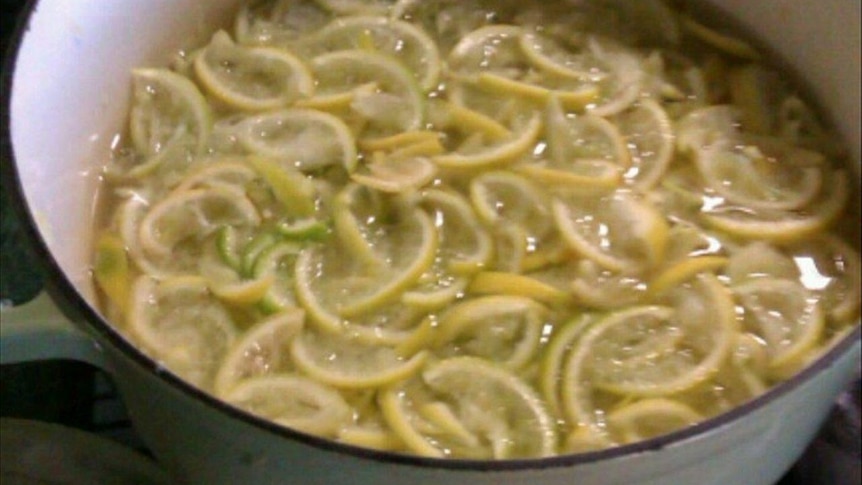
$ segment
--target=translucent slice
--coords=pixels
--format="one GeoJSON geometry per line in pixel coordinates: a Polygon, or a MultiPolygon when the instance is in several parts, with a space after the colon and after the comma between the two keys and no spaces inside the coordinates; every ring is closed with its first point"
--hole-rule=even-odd
{"type": "Polygon", "coordinates": [[[844,209],[849,189],[845,172],[837,172],[829,175],[823,185],[830,188],[822,191],[814,201],[803,209],[791,211],[752,211],[737,207],[719,207],[702,215],[704,221],[715,228],[737,237],[747,239],[759,239],[777,242],[793,242],[818,233],[835,221],[844,209]]]}
{"type": "Polygon", "coordinates": [[[745,246],[740,248],[732,253],[725,273],[730,279],[731,284],[740,284],[750,279],[764,277],[774,277],[791,280],[801,278],[800,270],[793,258],[771,243],[760,241],[755,241],[745,246]]]}
{"type": "Polygon", "coordinates": [[[543,326],[548,312],[546,308],[530,298],[519,296],[506,296],[498,295],[474,298],[455,305],[441,317],[436,345],[442,349],[437,352],[451,356],[474,356],[498,363],[506,368],[514,370],[524,367],[536,355],[543,326]]]}
{"type": "Polygon", "coordinates": [[[551,37],[532,31],[522,31],[519,38],[520,47],[527,59],[535,66],[554,75],[586,81],[597,81],[609,75],[597,65],[594,59],[582,52],[574,52],[551,37]]]}
{"type": "Polygon", "coordinates": [[[592,260],[584,259],[576,263],[576,267],[571,276],[571,282],[569,288],[576,302],[591,308],[602,309],[617,309],[642,303],[647,297],[647,284],[639,277],[623,272],[615,272],[604,269],[592,260]]]}
{"type": "Polygon", "coordinates": [[[289,242],[282,242],[274,244],[261,252],[255,261],[252,273],[256,279],[271,279],[272,283],[261,300],[262,309],[268,313],[279,312],[296,307],[296,297],[294,293],[294,279],[296,259],[301,250],[301,245],[289,242]]]}
{"type": "Polygon", "coordinates": [[[493,243],[491,237],[479,222],[469,202],[458,193],[435,189],[429,189],[422,193],[421,206],[428,212],[438,229],[439,237],[439,257],[443,259],[447,269],[456,274],[472,273],[489,264],[493,254],[493,243]]]}
{"type": "Polygon", "coordinates": [[[286,106],[299,99],[311,96],[314,90],[314,83],[311,73],[301,60],[284,50],[264,47],[244,47],[236,45],[225,31],[219,31],[213,37],[209,45],[196,57],[194,62],[195,74],[202,86],[215,98],[233,108],[251,111],[270,110],[286,106]]]}
{"type": "Polygon", "coordinates": [[[330,114],[310,109],[290,109],[263,114],[245,119],[239,138],[240,143],[250,152],[276,160],[281,164],[303,171],[311,171],[332,165],[341,165],[349,172],[353,170],[357,162],[357,156],[354,138],[347,125],[339,118],[330,114]]]}
{"type": "Polygon", "coordinates": [[[251,328],[244,332],[226,354],[216,374],[213,389],[217,397],[224,398],[238,383],[247,379],[289,371],[292,367],[289,352],[289,346],[291,339],[303,329],[305,315],[302,310],[291,309],[271,316],[257,323],[251,328]]]}
{"type": "Polygon", "coordinates": [[[206,281],[198,277],[179,277],[158,281],[146,275],[135,280],[132,291],[130,308],[127,322],[129,331],[136,341],[155,359],[160,362],[168,369],[196,386],[208,388],[228,350],[237,338],[237,331],[228,310],[209,292],[206,281]]]}
{"type": "Polygon", "coordinates": [[[558,198],[553,201],[552,206],[554,219],[563,238],[571,249],[611,271],[632,273],[644,268],[654,266],[663,260],[669,229],[666,220],[652,205],[633,193],[621,191],[599,197],[569,197],[565,200],[558,198]]]}
{"type": "Polygon", "coordinates": [[[675,136],[671,121],[668,115],[659,103],[651,99],[643,99],[629,109],[615,116],[614,122],[632,154],[633,169],[626,174],[626,178],[632,180],[635,186],[640,189],[648,189],[654,186],[666,171],[674,155],[675,149],[675,136]]]}
{"type": "Polygon", "coordinates": [[[527,458],[548,456],[556,452],[556,437],[553,421],[533,389],[515,375],[481,359],[469,357],[458,357],[431,364],[422,374],[421,382],[406,386],[404,390],[390,389],[380,395],[379,401],[385,420],[411,450],[420,455],[436,457],[495,459],[527,458]],[[437,425],[423,418],[421,411],[428,417],[430,410],[445,410],[438,414],[437,425]]]}
{"type": "Polygon", "coordinates": [[[607,422],[613,436],[618,436],[617,441],[624,443],[630,443],[647,439],[666,434],[694,424],[703,420],[704,416],[682,402],[665,398],[654,398],[641,400],[610,412],[607,417],[607,422]]]}
{"type": "Polygon", "coordinates": [[[513,171],[524,175],[535,182],[545,185],[557,186],[566,189],[580,191],[608,190],[618,187],[623,180],[623,168],[614,162],[601,159],[582,159],[562,167],[551,164],[547,165],[541,164],[513,166],[513,171]]]}
{"type": "Polygon", "coordinates": [[[353,16],[338,18],[305,41],[310,44],[309,48],[319,53],[355,49],[371,50],[392,57],[403,63],[414,76],[422,89],[427,91],[436,87],[440,78],[441,62],[440,55],[434,41],[422,30],[410,23],[382,16],[353,16]]]}
{"type": "Polygon", "coordinates": [[[717,256],[703,256],[687,258],[673,264],[659,272],[649,283],[649,292],[653,295],[659,295],[689,280],[696,275],[703,272],[712,272],[714,273],[728,265],[729,259],[725,257],[717,256]]]}
{"type": "Polygon", "coordinates": [[[345,50],[325,54],[315,57],[311,63],[318,85],[318,95],[334,95],[349,92],[359,86],[372,83],[376,86],[376,91],[368,93],[358,93],[351,104],[353,111],[368,120],[372,132],[379,136],[390,135],[394,133],[420,129],[424,116],[424,103],[421,90],[414,77],[402,64],[386,55],[360,50],[345,50]]]}
{"type": "Polygon", "coordinates": [[[527,297],[549,305],[559,305],[569,300],[568,293],[538,279],[520,274],[490,271],[485,271],[477,274],[468,286],[467,291],[474,294],[489,295],[506,295],[527,297]]]}
{"type": "Polygon", "coordinates": [[[761,337],[766,343],[770,359],[768,364],[772,367],[779,367],[797,358],[813,347],[819,340],[825,324],[823,312],[818,299],[797,281],[769,278],[758,278],[733,287],[733,292],[738,301],[745,310],[744,319],[747,327],[761,337]]]}
{"type": "Polygon", "coordinates": [[[428,355],[426,351],[419,352],[408,358],[400,357],[393,347],[363,344],[354,340],[334,335],[321,336],[307,331],[294,338],[291,344],[291,352],[294,363],[298,369],[320,382],[342,389],[356,389],[373,388],[392,384],[410,377],[420,370],[428,355]]]}
{"type": "Polygon", "coordinates": [[[170,255],[173,247],[187,238],[201,239],[225,225],[252,226],[258,225],[261,219],[256,208],[243,192],[223,187],[214,187],[207,189],[193,189],[176,192],[162,200],[151,208],[139,223],[139,240],[142,248],[153,255],[165,257],[170,255]]]}
{"type": "Polygon", "coordinates": [[[513,161],[531,149],[540,135],[542,124],[541,116],[537,113],[533,113],[529,118],[512,127],[513,136],[500,142],[487,145],[475,149],[461,150],[435,157],[433,161],[442,167],[453,168],[477,168],[508,163],[513,161]]]}
{"type": "Polygon", "coordinates": [[[499,227],[512,225],[524,228],[527,237],[536,240],[545,236],[553,225],[546,197],[537,186],[523,177],[509,172],[496,171],[484,173],[474,178],[470,184],[470,197],[474,209],[482,221],[491,226],[499,227]]]}
{"type": "Polygon", "coordinates": [[[447,60],[449,68],[455,73],[464,76],[471,76],[483,72],[496,72],[512,78],[522,74],[523,67],[522,56],[518,40],[523,30],[519,27],[510,25],[488,25],[475,30],[462,38],[450,52],[447,60]]]}
{"type": "Polygon", "coordinates": [[[645,83],[642,61],[637,53],[633,51],[614,44],[607,39],[596,36],[590,36],[587,42],[588,50],[598,63],[609,75],[597,82],[598,95],[594,101],[587,105],[587,111],[591,114],[604,117],[615,115],[627,109],[639,99],[645,83]]]}
{"type": "Polygon", "coordinates": [[[858,251],[838,237],[830,234],[823,234],[813,239],[792,247],[790,251],[793,261],[798,268],[798,275],[802,284],[809,290],[821,294],[823,301],[822,306],[836,322],[851,323],[854,318],[858,318],[860,303],[862,303],[862,267],[858,251]]]}
{"type": "Polygon", "coordinates": [[[298,218],[306,218],[312,216],[315,210],[315,204],[314,200],[315,190],[313,183],[300,172],[292,167],[281,164],[273,160],[260,157],[250,157],[247,162],[254,168],[269,187],[273,196],[281,206],[279,210],[289,217],[298,218]]]}
{"type": "Polygon", "coordinates": [[[567,116],[557,99],[553,97],[548,104],[545,113],[546,135],[549,157],[554,166],[567,168],[579,159],[604,160],[615,163],[621,167],[628,168],[631,164],[631,156],[625,140],[622,134],[616,126],[605,118],[589,114],[583,115],[567,116]]]}
{"type": "Polygon", "coordinates": [[[583,314],[554,329],[549,341],[543,351],[540,367],[539,388],[545,401],[553,415],[558,418],[564,418],[563,407],[561,403],[560,389],[563,363],[574,344],[591,324],[595,321],[595,316],[588,314],[583,314]]]}
{"type": "Polygon", "coordinates": [[[333,436],[343,426],[352,422],[352,410],[338,391],[308,378],[295,375],[272,375],[250,378],[241,382],[227,392],[223,397],[227,402],[267,419],[292,429],[320,436],[333,436]]]}
{"type": "Polygon", "coordinates": [[[293,46],[299,38],[303,37],[323,27],[331,19],[333,14],[324,8],[315,0],[276,0],[263,2],[252,2],[243,4],[238,13],[234,25],[234,31],[238,43],[246,45],[269,45],[285,48],[293,46]]]}
{"type": "Polygon", "coordinates": [[[135,149],[139,153],[149,156],[162,152],[171,144],[178,144],[196,154],[204,150],[212,126],[212,116],[206,100],[191,80],[185,77],[165,69],[135,69],[132,74],[134,83],[133,102],[130,118],[130,137],[135,149]]]}
{"type": "Polygon", "coordinates": [[[437,167],[428,158],[419,156],[406,158],[387,156],[375,157],[356,172],[350,175],[354,182],[379,191],[389,193],[404,193],[417,190],[431,182],[437,174],[437,167]]]}

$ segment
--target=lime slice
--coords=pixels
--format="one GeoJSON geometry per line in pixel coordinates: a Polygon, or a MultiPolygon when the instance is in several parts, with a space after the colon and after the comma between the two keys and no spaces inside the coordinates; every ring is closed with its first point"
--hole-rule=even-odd
{"type": "Polygon", "coordinates": [[[255,226],[260,223],[260,216],[256,208],[243,192],[225,187],[213,187],[208,189],[193,189],[175,192],[152,207],[140,222],[139,233],[141,247],[152,254],[161,257],[169,257],[173,247],[187,238],[200,238],[214,232],[224,225],[255,226]]]}
{"type": "Polygon", "coordinates": [[[257,280],[268,279],[273,282],[267,290],[261,301],[262,307],[266,313],[273,313],[296,307],[296,298],[294,294],[294,277],[296,260],[301,249],[299,245],[294,243],[285,242],[274,244],[261,252],[255,261],[252,273],[257,280]]]}
{"type": "Polygon", "coordinates": [[[288,105],[297,100],[311,96],[314,89],[314,81],[308,68],[296,57],[283,50],[264,47],[244,47],[234,44],[229,35],[223,31],[219,31],[213,37],[210,43],[196,58],[194,62],[195,73],[202,86],[215,98],[231,107],[242,110],[255,111],[271,110],[288,105]]]}
{"type": "Polygon", "coordinates": [[[292,429],[307,433],[323,436],[334,436],[342,426],[349,424],[352,420],[352,409],[338,391],[305,377],[292,375],[272,375],[250,378],[241,382],[227,392],[223,397],[227,402],[262,417],[292,429]]]}
{"type": "Polygon", "coordinates": [[[127,322],[132,336],[143,348],[168,369],[196,386],[208,388],[223,358],[237,337],[237,332],[230,314],[208,290],[206,280],[196,277],[180,277],[159,281],[147,276],[142,276],[135,281],[132,291],[130,308],[127,322]]]}
{"type": "Polygon", "coordinates": [[[638,189],[648,189],[654,186],[666,171],[675,153],[675,136],[669,116],[659,103],[651,99],[644,99],[629,109],[617,115],[614,120],[615,124],[632,154],[632,169],[626,174],[626,178],[631,180],[638,189]]]}
{"type": "Polygon", "coordinates": [[[132,72],[134,81],[133,103],[130,119],[130,134],[135,150],[139,153],[149,156],[162,152],[171,144],[179,144],[195,154],[203,152],[211,129],[212,117],[206,100],[191,80],[180,75],[164,69],[137,69],[132,72]]]}
{"type": "Polygon", "coordinates": [[[364,344],[355,340],[336,335],[321,336],[307,331],[293,339],[291,346],[293,361],[297,368],[318,381],[341,389],[356,389],[373,388],[388,385],[409,378],[419,370],[427,358],[427,352],[419,352],[409,358],[400,357],[393,347],[364,344]]]}
{"type": "Polygon", "coordinates": [[[611,271],[632,273],[644,268],[655,266],[663,260],[669,229],[664,217],[650,204],[631,192],[618,191],[599,197],[567,197],[565,201],[559,198],[554,200],[552,206],[554,218],[562,236],[571,249],[611,271]]]}
{"type": "Polygon", "coordinates": [[[242,335],[226,354],[216,374],[213,389],[215,394],[223,399],[239,383],[247,379],[289,371],[292,367],[289,352],[289,344],[292,338],[300,332],[303,327],[305,315],[302,310],[290,309],[262,320],[246,331],[242,335]]]}
{"type": "Polygon", "coordinates": [[[489,264],[493,253],[493,243],[491,237],[479,222],[469,202],[462,196],[457,193],[436,189],[429,189],[422,193],[421,206],[428,212],[438,229],[439,237],[439,257],[443,259],[448,270],[456,274],[472,273],[489,264]]]}
{"type": "Polygon", "coordinates": [[[774,278],[758,278],[733,287],[734,294],[745,311],[744,318],[747,327],[758,334],[766,343],[770,358],[769,365],[773,367],[780,367],[802,355],[819,341],[825,322],[823,312],[818,298],[798,282],[774,278]]]}
{"type": "Polygon", "coordinates": [[[434,41],[424,31],[410,23],[381,16],[351,16],[337,19],[306,40],[312,50],[319,53],[355,49],[364,49],[393,57],[403,63],[414,76],[422,89],[428,91],[436,87],[440,78],[441,62],[440,56],[434,41]]]}
{"type": "Polygon", "coordinates": [[[304,109],[290,109],[263,114],[249,118],[243,122],[244,129],[240,132],[239,139],[241,144],[252,153],[276,160],[281,164],[303,171],[312,171],[331,165],[341,165],[349,172],[353,170],[357,162],[355,142],[348,126],[339,118],[330,114],[314,110],[304,109]]]}
{"type": "Polygon", "coordinates": [[[481,359],[469,357],[457,357],[430,365],[422,374],[421,382],[385,391],[378,398],[385,420],[412,451],[421,455],[436,457],[494,459],[529,458],[548,456],[556,452],[556,436],[553,422],[533,389],[516,376],[481,359]]]}
{"type": "Polygon", "coordinates": [[[436,345],[443,355],[453,356],[457,355],[481,357],[486,360],[496,362],[509,369],[515,370],[524,367],[537,353],[540,339],[548,310],[532,299],[520,296],[501,296],[497,295],[474,298],[455,305],[441,317],[436,345]]]}
{"type": "Polygon", "coordinates": [[[612,435],[621,443],[630,443],[656,437],[694,424],[703,420],[704,416],[697,412],[687,405],[678,401],[664,398],[654,398],[641,400],[608,413],[607,420],[612,435]]]}
{"type": "Polygon", "coordinates": [[[359,86],[373,83],[376,87],[375,91],[367,93],[357,93],[351,104],[352,110],[368,121],[370,131],[379,136],[390,135],[394,133],[420,129],[424,116],[424,103],[420,88],[412,74],[399,62],[385,55],[361,50],[345,50],[325,54],[315,57],[311,63],[318,85],[318,94],[329,96],[350,92],[359,86]]]}

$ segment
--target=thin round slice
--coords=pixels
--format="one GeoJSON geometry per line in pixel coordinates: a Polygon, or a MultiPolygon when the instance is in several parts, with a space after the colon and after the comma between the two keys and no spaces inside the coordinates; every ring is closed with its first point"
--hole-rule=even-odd
{"type": "Polygon", "coordinates": [[[193,154],[203,152],[211,129],[212,119],[208,103],[192,81],[181,75],[165,69],[137,69],[132,72],[134,81],[133,103],[130,119],[130,136],[136,151],[146,155],[154,155],[164,150],[171,144],[175,143],[187,146],[193,154]]]}
{"type": "Polygon", "coordinates": [[[446,268],[456,274],[471,273],[480,269],[488,264],[493,254],[493,245],[491,237],[481,225],[468,201],[457,193],[434,189],[430,189],[423,192],[421,205],[432,217],[438,227],[440,257],[444,259],[446,268]]]}
{"type": "Polygon", "coordinates": [[[626,174],[626,178],[631,180],[636,187],[643,190],[649,189],[655,185],[667,169],[674,155],[675,147],[675,137],[671,121],[668,115],[659,103],[651,99],[644,99],[629,109],[617,115],[614,120],[632,155],[632,169],[626,174]]]}
{"type": "Polygon", "coordinates": [[[256,111],[269,110],[283,107],[299,99],[311,96],[314,90],[314,81],[308,68],[296,57],[284,50],[265,47],[245,47],[236,45],[225,31],[219,31],[213,37],[210,43],[194,60],[195,73],[202,86],[213,96],[231,107],[243,110],[256,111]]]}
{"type": "Polygon", "coordinates": [[[352,409],[338,391],[308,378],[295,375],[272,375],[251,378],[241,382],[227,392],[222,398],[228,402],[252,413],[295,430],[321,436],[334,436],[341,427],[349,424],[352,419],[352,409]]]}

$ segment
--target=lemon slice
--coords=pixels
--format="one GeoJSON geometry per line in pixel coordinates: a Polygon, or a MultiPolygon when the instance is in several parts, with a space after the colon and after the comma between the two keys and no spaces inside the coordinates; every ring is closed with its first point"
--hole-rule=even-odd
{"type": "Polygon", "coordinates": [[[597,116],[608,117],[624,111],[638,100],[644,87],[645,82],[642,61],[636,53],[597,36],[590,36],[587,42],[588,51],[598,64],[608,75],[597,82],[598,94],[592,102],[586,106],[589,113],[597,116]]]}
{"type": "Polygon", "coordinates": [[[597,190],[606,190],[618,187],[623,180],[623,168],[614,162],[600,159],[582,159],[562,167],[536,164],[530,165],[520,165],[513,167],[513,171],[524,175],[535,182],[545,185],[556,186],[567,189],[585,192],[597,190]]]}
{"type": "Polygon", "coordinates": [[[243,123],[244,129],[240,132],[239,139],[241,144],[252,153],[276,160],[281,164],[303,171],[312,171],[328,166],[337,164],[342,166],[349,172],[353,170],[357,162],[357,156],[354,139],[349,129],[341,119],[328,113],[306,109],[291,109],[267,113],[246,119],[243,123]]]}
{"type": "Polygon", "coordinates": [[[571,249],[612,271],[630,273],[646,267],[654,266],[663,260],[669,229],[664,217],[649,203],[630,192],[618,191],[611,194],[599,197],[567,197],[566,201],[556,197],[552,204],[553,217],[563,238],[571,249]]]}
{"type": "Polygon", "coordinates": [[[536,355],[545,319],[548,313],[547,309],[532,299],[520,296],[504,296],[498,295],[479,297],[462,302],[453,307],[440,318],[438,337],[436,344],[444,355],[470,355],[499,363],[509,369],[519,369],[526,365],[536,355]]]}
{"type": "Polygon", "coordinates": [[[273,160],[259,157],[250,157],[247,161],[264,180],[269,187],[274,197],[281,206],[278,210],[293,218],[306,218],[312,216],[315,210],[314,196],[315,188],[312,182],[301,173],[292,167],[283,165],[273,160]]]}
{"type": "Polygon", "coordinates": [[[394,150],[419,143],[423,143],[434,139],[438,139],[444,135],[440,132],[431,130],[417,130],[398,133],[390,136],[374,138],[364,138],[357,141],[357,146],[362,150],[367,152],[388,151],[394,150]]]}
{"type": "Polygon", "coordinates": [[[489,25],[477,29],[463,37],[450,52],[447,60],[449,68],[455,73],[464,76],[472,76],[482,72],[490,72],[505,73],[509,75],[522,74],[523,67],[522,56],[518,40],[522,32],[522,28],[511,25],[489,25]]]}
{"type": "Polygon", "coordinates": [[[104,233],[96,240],[95,256],[93,271],[94,278],[99,287],[108,298],[111,303],[117,307],[122,314],[128,313],[131,276],[128,258],[122,239],[111,233],[104,233]]]}
{"type": "Polygon", "coordinates": [[[484,173],[474,178],[470,184],[470,198],[477,214],[484,223],[491,226],[515,225],[524,229],[528,238],[539,239],[545,236],[553,226],[546,196],[540,192],[537,186],[523,177],[510,172],[495,171],[484,173]]]}
{"type": "Polygon", "coordinates": [[[437,167],[428,158],[419,156],[415,157],[405,158],[390,156],[373,157],[372,161],[364,165],[364,171],[351,174],[351,179],[355,182],[370,188],[389,193],[401,193],[414,191],[430,183],[437,174],[437,167]]]}
{"type": "Polygon", "coordinates": [[[749,239],[759,239],[778,242],[790,242],[802,239],[821,231],[837,219],[843,211],[848,195],[848,183],[845,172],[837,172],[829,175],[822,186],[830,188],[822,191],[812,203],[801,209],[790,211],[753,211],[731,206],[717,208],[703,214],[703,219],[711,226],[737,237],[749,239]]]}
{"type": "Polygon", "coordinates": [[[429,189],[422,193],[421,205],[434,221],[439,233],[439,252],[448,270],[456,274],[472,273],[489,264],[493,254],[493,243],[491,237],[479,222],[469,202],[462,196],[457,193],[435,189],[429,189]]]}
{"type": "Polygon", "coordinates": [[[606,119],[595,115],[587,114],[568,117],[555,97],[548,104],[545,112],[546,124],[546,137],[550,159],[557,166],[567,167],[577,159],[598,159],[613,162],[624,168],[628,168],[631,164],[631,156],[625,140],[617,127],[606,119]]]}
{"type": "Polygon", "coordinates": [[[383,257],[373,248],[373,229],[369,223],[375,221],[374,214],[383,210],[383,202],[381,194],[364,185],[356,184],[350,184],[337,194],[333,201],[332,211],[336,234],[347,252],[354,256],[359,261],[369,267],[381,267],[384,263],[383,257]]]}
{"type": "Polygon", "coordinates": [[[203,152],[211,129],[212,117],[206,100],[191,80],[165,69],[137,69],[132,72],[134,87],[132,108],[130,118],[130,136],[136,152],[149,156],[159,153],[172,144],[186,145],[191,152],[197,154],[203,152]]]}
{"type": "Polygon", "coordinates": [[[493,228],[492,235],[494,242],[494,251],[495,257],[491,268],[497,271],[518,273],[522,271],[527,257],[529,244],[529,237],[527,231],[519,225],[510,224],[506,224],[493,228]]]}
{"type": "Polygon", "coordinates": [[[200,237],[214,232],[223,225],[236,225],[255,226],[259,224],[261,219],[256,208],[243,192],[223,187],[214,187],[207,189],[193,189],[176,192],[154,205],[139,223],[139,240],[142,248],[154,255],[165,257],[170,255],[173,247],[184,239],[200,237]]]}
{"type": "Polygon", "coordinates": [[[664,398],[654,398],[641,400],[610,412],[606,418],[612,435],[619,436],[618,441],[624,443],[630,443],[659,436],[694,424],[703,420],[703,416],[687,405],[678,401],[664,398]]]}
{"type": "Polygon", "coordinates": [[[801,282],[807,289],[820,293],[823,299],[823,308],[828,309],[830,315],[836,322],[851,322],[858,317],[862,290],[862,268],[858,252],[843,240],[831,234],[824,234],[800,244],[792,248],[793,259],[799,270],[792,276],[798,276],[801,282]]]}
{"type": "Polygon", "coordinates": [[[296,309],[290,309],[262,320],[246,331],[242,335],[226,354],[215,377],[213,388],[215,394],[223,399],[238,383],[247,379],[289,371],[292,366],[289,353],[289,344],[292,338],[300,332],[303,327],[305,315],[303,311],[296,309]]]}
{"type": "Polygon", "coordinates": [[[511,130],[497,120],[490,116],[463,105],[447,101],[441,101],[431,106],[437,109],[435,123],[448,128],[456,128],[468,133],[480,133],[492,141],[500,141],[508,139],[512,136],[511,130]]]}
{"type": "Polygon", "coordinates": [[[318,381],[342,389],[360,389],[384,386],[409,378],[419,370],[428,356],[427,352],[421,351],[409,358],[400,357],[393,347],[377,345],[367,345],[354,340],[335,335],[327,335],[323,338],[311,332],[304,332],[291,341],[291,355],[297,368],[318,381]]]}
{"type": "Polygon", "coordinates": [[[237,41],[241,44],[248,45],[268,45],[286,48],[295,45],[300,38],[318,30],[328,23],[331,19],[333,14],[325,9],[315,0],[276,0],[263,2],[254,2],[243,4],[238,13],[234,25],[234,30],[237,41]]]}
{"type": "MultiPolygon", "coordinates": [[[[346,264],[343,259],[343,249],[336,245],[305,249],[297,262],[297,296],[314,319],[324,316],[319,310],[326,309],[326,313],[338,315],[344,318],[354,318],[380,308],[397,299],[402,292],[414,284],[422,274],[432,266],[437,248],[437,235],[433,224],[425,213],[417,209],[403,213],[395,224],[377,227],[374,236],[373,250],[385,261],[385,265],[370,268],[358,261],[346,264]]],[[[332,328],[331,318],[322,318],[324,327],[332,328]]]]}
{"type": "Polygon", "coordinates": [[[436,87],[440,78],[441,62],[438,50],[433,40],[421,29],[407,22],[382,16],[350,16],[336,19],[307,40],[313,50],[321,52],[332,52],[341,50],[360,49],[370,50],[393,57],[403,63],[414,75],[422,90],[428,91],[436,87]]]}
{"type": "Polygon", "coordinates": [[[546,304],[557,305],[565,302],[570,299],[568,293],[538,279],[528,276],[512,273],[487,271],[476,274],[467,289],[468,292],[476,294],[523,296],[546,304]]]}
{"type": "Polygon", "coordinates": [[[263,47],[244,47],[234,44],[229,35],[223,31],[219,31],[213,37],[210,43],[195,59],[194,64],[195,74],[202,85],[211,95],[233,108],[251,111],[271,110],[285,106],[299,99],[311,96],[314,90],[314,81],[308,68],[296,57],[283,50],[263,47]]]}
{"type": "Polygon", "coordinates": [[[522,31],[519,38],[519,44],[526,58],[535,66],[553,75],[585,81],[599,81],[609,74],[603,71],[591,57],[582,53],[573,52],[562,45],[554,39],[538,32],[528,31],[522,31]]]}
{"type": "Polygon", "coordinates": [[[429,311],[439,310],[465,294],[469,279],[463,276],[455,276],[448,273],[445,269],[441,268],[439,257],[431,270],[422,275],[415,286],[409,290],[404,292],[401,298],[403,304],[429,311]]]}
{"type": "Polygon", "coordinates": [[[434,157],[432,160],[439,165],[448,168],[478,168],[511,162],[524,154],[533,147],[540,134],[542,127],[542,121],[539,113],[533,113],[528,119],[519,121],[512,128],[513,136],[500,142],[478,147],[463,147],[454,152],[434,157]]]}
{"type": "Polygon", "coordinates": [[[576,341],[595,320],[595,316],[590,314],[584,314],[560,326],[555,327],[547,344],[543,351],[540,366],[539,388],[545,401],[553,415],[558,418],[564,417],[560,393],[562,366],[565,359],[576,341]]]}
{"type": "Polygon", "coordinates": [[[178,192],[188,189],[205,188],[217,186],[228,186],[236,188],[243,187],[257,177],[254,170],[244,164],[233,161],[212,160],[208,161],[199,168],[191,170],[183,179],[181,183],[174,190],[178,192]]]}
{"type": "Polygon", "coordinates": [[[800,270],[793,258],[772,244],[764,241],[756,241],[734,251],[729,259],[725,273],[730,279],[731,284],[739,284],[751,279],[763,277],[774,277],[791,280],[801,278],[800,270]]]}
{"type": "Polygon", "coordinates": [[[649,292],[653,295],[659,295],[690,279],[701,272],[714,272],[725,267],[729,264],[729,258],[718,256],[703,256],[684,259],[666,268],[653,278],[649,285],[649,292]]]}
{"type": "Polygon", "coordinates": [[[616,309],[641,303],[647,297],[647,285],[640,279],[624,272],[620,273],[606,270],[590,259],[586,259],[578,262],[572,274],[569,289],[576,302],[591,308],[602,309],[616,309]]]}
{"type": "Polygon", "coordinates": [[[392,0],[314,0],[318,3],[330,11],[338,15],[369,14],[382,15],[387,13],[396,2],[392,0]]]}
{"type": "Polygon", "coordinates": [[[128,321],[129,331],[138,343],[156,359],[163,363],[171,371],[195,385],[208,388],[223,358],[237,337],[237,332],[230,314],[208,290],[206,280],[196,277],[180,277],[159,281],[147,276],[137,278],[133,286],[128,321]]]}
{"type": "Polygon", "coordinates": [[[626,174],[626,178],[632,181],[636,188],[646,190],[654,186],[666,171],[674,155],[675,147],[675,135],[670,118],[662,106],[657,102],[651,99],[644,99],[629,109],[616,115],[614,122],[632,154],[632,169],[626,174]]]}
{"type": "Polygon", "coordinates": [[[371,130],[379,136],[390,135],[394,133],[420,129],[424,116],[424,105],[421,89],[412,74],[399,62],[385,55],[361,50],[345,50],[320,55],[312,60],[311,65],[317,80],[317,94],[330,96],[352,91],[358,86],[373,83],[376,87],[375,91],[357,93],[351,104],[352,110],[367,120],[371,126],[371,130]]]}
{"type": "Polygon", "coordinates": [[[286,375],[272,375],[268,376],[250,378],[241,382],[227,392],[222,398],[227,402],[262,417],[292,429],[307,433],[323,436],[334,436],[342,426],[349,424],[352,420],[352,409],[338,391],[329,387],[302,376],[286,375]]]}
{"type": "Polygon", "coordinates": [[[745,321],[747,326],[758,334],[766,343],[770,358],[769,365],[773,367],[779,367],[797,358],[815,345],[818,341],[823,330],[825,322],[822,309],[817,298],[798,282],[773,278],[758,278],[733,287],[734,294],[745,310],[745,321]]]}
{"type": "Polygon", "coordinates": [[[532,388],[516,376],[481,359],[469,357],[458,357],[431,364],[422,374],[421,382],[406,386],[403,391],[397,388],[384,391],[378,399],[386,422],[413,452],[424,456],[457,458],[496,459],[528,458],[548,456],[556,452],[556,437],[553,421],[532,388]]]}

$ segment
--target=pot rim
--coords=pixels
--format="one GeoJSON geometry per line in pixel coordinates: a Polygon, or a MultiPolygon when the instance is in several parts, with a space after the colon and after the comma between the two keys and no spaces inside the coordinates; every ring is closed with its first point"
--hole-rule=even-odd
{"type": "Polygon", "coordinates": [[[660,450],[696,438],[733,423],[767,406],[826,371],[861,339],[862,329],[860,324],[831,349],[802,371],[751,400],[733,409],[678,431],[639,442],[596,451],[531,459],[489,460],[432,458],[358,447],[290,429],[237,408],[190,384],[169,372],[128,340],[84,299],[59,265],[37,227],[34,216],[28,205],[16,164],[11,131],[11,103],[18,56],[31,19],[40,0],[27,0],[21,11],[7,46],[0,76],[0,98],[3,104],[0,110],[0,176],[9,183],[9,201],[40,264],[46,271],[46,289],[64,313],[74,321],[81,322],[125,356],[172,388],[230,417],[262,430],[321,450],[379,462],[434,469],[473,471],[520,471],[570,467],[615,459],[660,450]]]}

